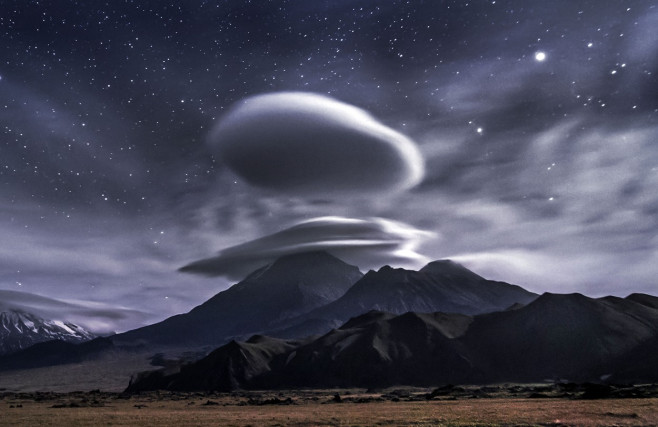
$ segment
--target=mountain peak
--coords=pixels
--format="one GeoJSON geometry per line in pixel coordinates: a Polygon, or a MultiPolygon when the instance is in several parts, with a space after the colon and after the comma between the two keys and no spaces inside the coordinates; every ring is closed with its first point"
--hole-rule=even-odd
{"type": "Polygon", "coordinates": [[[633,293],[626,297],[627,300],[635,302],[649,307],[658,309],[658,297],[652,296],[647,294],[637,293],[633,293]]]}
{"type": "Polygon", "coordinates": [[[285,268],[289,269],[292,268],[316,268],[322,265],[349,265],[340,259],[325,251],[308,251],[306,252],[294,253],[281,256],[272,263],[271,262],[270,267],[285,268]]]}
{"type": "Polygon", "coordinates": [[[481,280],[485,279],[458,263],[448,259],[443,259],[430,262],[420,270],[420,272],[449,277],[456,277],[481,280]]]}
{"type": "Polygon", "coordinates": [[[379,273],[386,272],[404,272],[411,271],[403,268],[400,268],[392,267],[389,265],[384,265],[384,266],[380,268],[377,272],[379,273]]]}
{"type": "Polygon", "coordinates": [[[592,299],[580,293],[568,293],[562,294],[558,293],[544,292],[534,302],[538,304],[545,303],[569,303],[584,302],[592,299]]]}
{"type": "Polygon", "coordinates": [[[596,300],[579,293],[559,294],[557,293],[545,292],[525,307],[527,309],[528,307],[535,312],[541,311],[552,315],[556,313],[580,313],[581,318],[585,316],[585,311],[594,310],[601,305],[596,300]]]}
{"type": "Polygon", "coordinates": [[[44,319],[34,314],[19,310],[7,310],[0,313],[0,354],[9,353],[26,348],[36,343],[53,340],[59,340],[71,342],[83,342],[94,338],[95,336],[80,326],[67,322],[56,320],[50,320],[44,319]]]}
{"type": "MultiPolygon", "coordinates": [[[[264,267],[256,271],[249,276],[241,283],[248,282],[268,282],[266,286],[270,286],[284,282],[311,285],[314,283],[318,284],[325,282],[321,278],[328,276],[336,278],[338,276],[347,275],[353,277],[352,283],[362,276],[358,267],[348,264],[336,257],[324,251],[310,251],[285,255],[264,267]]],[[[347,289],[343,289],[341,293],[345,291],[347,289]]]]}

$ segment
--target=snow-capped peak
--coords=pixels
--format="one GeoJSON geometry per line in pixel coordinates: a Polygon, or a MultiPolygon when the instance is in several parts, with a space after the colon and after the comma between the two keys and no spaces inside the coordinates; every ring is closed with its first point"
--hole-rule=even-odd
{"type": "Polygon", "coordinates": [[[0,313],[0,354],[4,354],[14,352],[28,347],[36,343],[53,340],[60,340],[70,342],[80,342],[89,340],[95,338],[95,335],[81,327],[72,323],[59,320],[50,320],[44,319],[34,314],[19,310],[8,310],[0,313]]]}

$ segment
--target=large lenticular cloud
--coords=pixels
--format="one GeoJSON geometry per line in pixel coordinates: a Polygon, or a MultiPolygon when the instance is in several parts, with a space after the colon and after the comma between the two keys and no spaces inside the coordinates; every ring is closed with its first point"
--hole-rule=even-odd
{"type": "Polygon", "coordinates": [[[365,193],[407,189],[417,184],[422,178],[424,171],[423,160],[415,144],[405,136],[379,122],[365,111],[327,97],[309,93],[283,92],[252,97],[244,100],[230,111],[216,126],[210,136],[209,143],[229,168],[252,185],[286,193],[315,196],[330,193],[365,193]]]}
{"type": "Polygon", "coordinates": [[[221,251],[217,256],[197,261],[183,267],[181,271],[211,276],[227,276],[231,278],[239,279],[246,274],[284,255],[314,251],[326,251],[346,261],[357,265],[362,268],[379,267],[385,263],[393,263],[397,265],[417,267],[429,261],[415,250],[423,240],[434,237],[433,233],[417,229],[407,224],[380,218],[359,219],[332,216],[316,218],[302,222],[284,230],[221,251]]]}

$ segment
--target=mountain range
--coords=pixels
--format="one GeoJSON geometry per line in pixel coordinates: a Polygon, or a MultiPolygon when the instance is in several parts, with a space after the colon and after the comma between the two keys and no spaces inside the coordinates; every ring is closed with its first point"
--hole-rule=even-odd
{"type": "Polygon", "coordinates": [[[110,353],[115,357],[138,352],[158,360],[168,357],[167,370],[139,374],[130,382],[129,392],[162,388],[181,390],[229,390],[251,388],[417,385],[448,383],[529,382],[546,380],[593,381],[656,381],[658,376],[654,355],[658,352],[658,297],[636,293],[626,297],[591,298],[578,294],[535,294],[513,284],[488,280],[449,260],[434,261],[417,271],[386,266],[366,273],[325,252],[311,252],[285,256],[249,274],[245,279],[184,314],[176,315],[156,324],[79,344],[51,340],[0,358],[0,370],[83,362],[110,353]],[[187,355],[177,364],[175,360],[181,352],[187,355]]]}
{"type": "Polygon", "coordinates": [[[159,323],[118,335],[113,338],[115,343],[130,343],[139,342],[163,346],[207,346],[214,348],[232,339],[245,339],[254,334],[266,334],[278,337],[295,338],[322,333],[370,310],[378,310],[401,314],[409,311],[428,312],[438,311],[477,314],[506,309],[516,303],[526,304],[538,296],[515,285],[487,280],[451,261],[432,262],[419,271],[396,269],[386,266],[363,275],[357,267],[347,264],[326,252],[310,252],[285,256],[253,272],[242,281],[213,297],[188,313],[172,317],[159,323]]]}

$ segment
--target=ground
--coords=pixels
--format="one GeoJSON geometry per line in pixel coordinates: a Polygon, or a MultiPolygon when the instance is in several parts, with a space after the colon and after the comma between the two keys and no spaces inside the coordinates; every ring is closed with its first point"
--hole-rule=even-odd
{"type": "Polygon", "coordinates": [[[151,425],[201,426],[206,425],[241,426],[325,426],[408,425],[426,426],[443,425],[465,426],[482,425],[539,425],[658,425],[658,397],[591,399],[583,399],[574,395],[557,397],[539,386],[500,386],[496,387],[460,387],[449,389],[428,389],[402,388],[373,391],[360,389],[279,391],[275,392],[190,393],[153,392],[130,396],[117,393],[95,391],[62,393],[44,392],[0,394],[0,425],[24,426],[47,425],[85,426],[110,425],[116,426],[151,425]]]}

